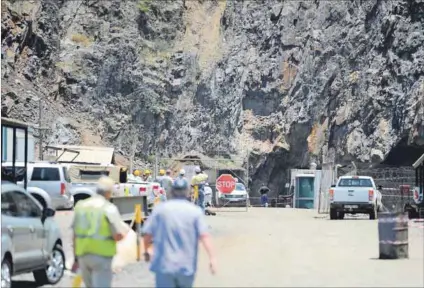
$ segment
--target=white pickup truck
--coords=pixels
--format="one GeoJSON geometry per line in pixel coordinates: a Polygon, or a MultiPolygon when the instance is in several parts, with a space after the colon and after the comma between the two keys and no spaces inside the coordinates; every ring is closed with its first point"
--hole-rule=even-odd
{"type": "Polygon", "coordinates": [[[381,211],[383,207],[382,202],[382,196],[379,190],[378,190],[372,177],[364,176],[343,176],[338,179],[337,185],[332,186],[329,191],[330,203],[330,219],[343,219],[345,214],[355,214],[360,213],[369,214],[369,219],[377,219],[377,212],[381,211]]]}

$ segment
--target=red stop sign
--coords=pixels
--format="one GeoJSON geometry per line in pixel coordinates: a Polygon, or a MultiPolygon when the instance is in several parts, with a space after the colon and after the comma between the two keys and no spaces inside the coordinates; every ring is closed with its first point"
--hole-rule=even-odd
{"type": "Polygon", "coordinates": [[[216,183],[217,190],[222,193],[227,194],[231,193],[235,189],[236,181],[230,174],[222,174],[217,178],[216,183]]]}

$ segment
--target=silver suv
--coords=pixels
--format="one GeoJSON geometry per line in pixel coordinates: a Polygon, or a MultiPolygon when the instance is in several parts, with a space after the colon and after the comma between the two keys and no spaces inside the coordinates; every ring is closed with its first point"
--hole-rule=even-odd
{"type": "MultiPolygon", "coordinates": [[[[69,209],[73,208],[74,204],[74,198],[70,192],[71,188],[70,180],[66,166],[53,162],[29,162],[27,165],[27,187],[35,187],[44,190],[49,196],[51,200],[52,209],[58,209],[62,208],[69,209]]],[[[9,163],[2,163],[2,168],[6,174],[8,173],[7,169],[11,170],[13,166],[9,163]]],[[[15,166],[17,170],[24,168],[24,162],[16,162],[15,166]]],[[[23,184],[23,173],[19,173],[21,177],[18,181],[18,185],[23,184]]],[[[46,207],[46,204],[41,197],[36,197],[41,204],[46,207]]]]}
{"type": "Polygon", "coordinates": [[[50,208],[42,208],[41,204],[23,188],[10,182],[2,181],[1,186],[1,251],[2,255],[1,276],[1,287],[11,287],[11,277],[15,275],[32,272],[37,283],[38,287],[47,284],[55,284],[59,282],[63,275],[65,267],[65,256],[62,247],[62,241],[59,228],[53,217],[56,212],[50,208]]]}

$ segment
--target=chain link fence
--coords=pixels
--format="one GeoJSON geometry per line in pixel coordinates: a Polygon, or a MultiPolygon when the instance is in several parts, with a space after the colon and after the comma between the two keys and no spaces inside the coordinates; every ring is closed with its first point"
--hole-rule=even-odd
{"type": "Polygon", "coordinates": [[[356,175],[367,176],[373,177],[374,180],[377,186],[382,186],[380,190],[382,194],[382,201],[386,210],[393,212],[399,212],[403,211],[405,204],[413,202],[413,196],[412,192],[415,182],[415,170],[411,167],[392,167],[388,168],[381,168],[359,169],[357,170],[356,175]],[[402,186],[407,188],[401,189],[402,186]]]}

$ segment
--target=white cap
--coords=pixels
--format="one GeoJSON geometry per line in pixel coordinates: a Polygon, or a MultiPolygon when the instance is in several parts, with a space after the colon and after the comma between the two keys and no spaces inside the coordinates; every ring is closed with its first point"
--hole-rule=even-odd
{"type": "Polygon", "coordinates": [[[198,166],[195,167],[195,172],[198,173],[202,172],[201,171],[201,168],[198,166]]]}
{"type": "Polygon", "coordinates": [[[185,175],[185,170],[183,169],[182,168],[179,172],[180,175],[185,175]]]}
{"type": "Polygon", "coordinates": [[[104,176],[100,178],[97,185],[97,189],[101,191],[108,191],[113,192],[115,189],[115,183],[110,177],[106,177],[104,176]]]}

